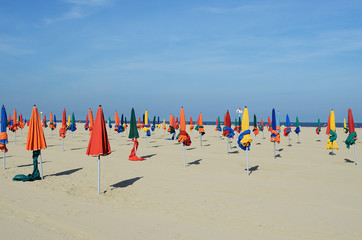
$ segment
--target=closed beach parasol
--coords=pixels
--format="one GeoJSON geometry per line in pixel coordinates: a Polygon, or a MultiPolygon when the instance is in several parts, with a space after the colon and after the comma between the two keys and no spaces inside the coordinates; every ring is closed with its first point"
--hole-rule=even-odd
{"type": "Polygon", "coordinates": [[[46,120],[46,115],[44,114],[42,125],[43,124],[42,126],[45,128],[49,127],[48,126],[46,120]]]}
{"type": "Polygon", "coordinates": [[[349,134],[346,140],[345,141],[346,147],[349,149],[351,145],[354,145],[356,161],[355,164],[358,165],[358,159],[356,146],[357,134],[355,130],[355,125],[352,113],[352,111],[349,107],[348,112],[348,124],[349,134]]]}
{"type": "Polygon", "coordinates": [[[6,130],[7,124],[7,116],[6,111],[4,105],[2,105],[1,114],[1,118],[0,135],[0,149],[3,153],[3,165],[4,171],[6,168],[6,158],[5,154],[8,150],[6,146],[6,145],[8,142],[8,138],[6,130]]]}
{"type": "Polygon", "coordinates": [[[284,136],[288,137],[288,146],[291,146],[290,141],[291,125],[288,113],[286,116],[286,127],[284,129],[284,136]]]}
{"type": "MultiPolygon", "coordinates": [[[[115,122],[114,131],[118,132],[117,133],[117,142],[119,145],[119,133],[122,133],[124,131],[124,127],[122,123],[120,123],[119,116],[116,110],[115,112],[115,122]]],[[[122,113],[122,117],[123,119],[123,115],[122,113]]]]}
{"type": "Polygon", "coordinates": [[[192,132],[194,128],[192,117],[190,115],[190,127],[189,125],[190,132],[192,132]]]}
{"type": "Polygon", "coordinates": [[[62,126],[59,130],[59,135],[62,139],[62,149],[64,152],[64,139],[66,136],[67,127],[66,122],[66,111],[64,107],[62,117],[62,126]]]}
{"type": "Polygon", "coordinates": [[[264,139],[265,139],[264,135],[264,131],[263,131],[264,127],[263,117],[262,119],[261,117],[261,122],[259,126],[259,131],[263,132],[263,138],[264,139]]]}
{"type": "Polygon", "coordinates": [[[111,119],[109,116],[108,124],[109,128],[112,128],[111,119]]]}
{"type": "Polygon", "coordinates": [[[330,155],[334,155],[333,149],[339,150],[337,149],[339,149],[336,142],[337,137],[336,130],[335,119],[335,115],[333,109],[332,109],[330,114],[329,117],[326,133],[329,137],[327,141],[327,145],[326,149],[331,149],[330,155]]]}
{"type": "Polygon", "coordinates": [[[98,196],[100,193],[100,156],[106,156],[110,154],[111,150],[109,142],[107,133],[106,128],[103,111],[103,110],[100,104],[97,111],[96,117],[93,128],[93,131],[89,141],[87,149],[86,154],[90,156],[96,156],[98,161],[98,196]]]}
{"type": "Polygon", "coordinates": [[[318,120],[316,131],[316,134],[320,135],[321,129],[321,125],[319,117],[318,120]]]}
{"type": "Polygon", "coordinates": [[[202,137],[205,133],[204,127],[203,124],[203,117],[201,112],[197,121],[197,125],[195,129],[196,130],[199,132],[200,138],[200,146],[202,146],[202,137]]]}
{"type": "Polygon", "coordinates": [[[229,147],[231,143],[231,141],[230,139],[234,137],[235,134],[233,129],[231,127],[231,119],[230,114],[228,109],[224,117],[224,122],[223,133],[222,135],[226,137],[227,137],[227,153],[229,153],[229,147]]]}
{"type": "Polygon", "coordinates": [[[136,121],[135,112],[134,108],[132,108],[131,113],[130,128],[129,133],[129,137],[134,143],[133,147],[129,156],[129,160],[134,161],[141,161],[145,160],[144,158],[140,158],[136,156],[137,151],[139,143],[138,144],[137,138],[139,138],[139,134],[137,129],[137,125],[136,121]]]}
{"type": "Polygon", "coordinates": [[[170,114],[169,123],[169,127],[167,131],[171,134],[172,134],[172,137],[169,139],[166,140],[174,140],[175,134],[175,126],[174,119],[172,115],[173,114],[170,114]]]}
{"type": "Polygon", "coordinates": [[[21,136],[22,134],[22,130],[25,126],[25,123],[23,122],[23,118],[21,113],[19,116],[18,126],[21,130],[21,136]]]}
{"type": "Polygon", "coordinates": [[[182,142],[183,155],[184,159],[184,167],[186,167],[185,152],[185,146],[189,146],[191,145],[191,141],[190,137],[186,131],[186,124],[185,115],[183,107],[182,106],[180,113],[180,132],[179,136],[177,140],[178,142],[182,142]]]}
{"type": "Polygon", "coordinates": [[[16,108],[14,111],[12,122],[10,129],[13,133],[14,132],[15,141],[15,145],[17,143],[16,132],[18,130],[17,115],[16,108]]]}
{"type": "Polygon", "coordinates": [[[72,132],[71,139],[73,139],[73,135],[74,131],[76,131],[77,128],[76,127],[75,116],[73,111],[70,125],[70,131],[72,132]]]}
{"type": "Polygon", "coordinates": [[[144,125],[142,129],[145,133],[146,137],[146,147],[148,147],[148,137],[151,136],[150,125],[149,126],[148,116],[148,112],[146,109],[144,116],[144,125]]]}
{"type": "Polygon", "coordinates": [[[247,174],[249,177],[249,165],[248,152],[250,151],[250,147],[252,140],[250,137],[250,134],[251,132],[249,128],[249,118],[248,111],[247,107],[245,107],[243,112],[242,127],[241,132],[238,138],[238,142],[237,140],[239,146],[242,150],[246,151],[247,165],[247,174]]]}
{"type": "Polygon", "coordinates": [[[89,109],[89,113],[88,111],[89,119],[89,136],[91,136],[93,129],[94,122],[93,117],[92,111],[90,107],[89,109]]]}
{"type": "Polygon", "coordinates": [[[44,135],[38,110],[34,104],[31,116],[27,138],[26,146],[26,150],[33,151],[33,170],[32,174],[26,175],[21,174],[17,175],[12,179],[15,181],[31,181],[43,179],[42,163],[41,154],[41,150],[47,148],[47,147],[44,135]],[[38,166],[38,158],[40,165],[40,171],[39,173],[38,166]]]}
{"type": "Polygon", "coordinates": [[[254,115],[253,130],[254,135],[257,136],[259,134],[259,130],[257,126],[257,118],[255,114],[254,115]]]}
{"type": "Polygon", "coordinates": [[[348,133],[349,131],[349,130],[346,123],[346,119],[344,117],[344,128],[343,129],[344,133],[348,133]]]}
{"type": "Polygon", "coordinates": [[[276,154],[276,143],[280,143],[280,134],[278,134],[276,127],[276,117],[275,110],[273,107],[272,112],[272,121],[271,125],[272,127],[270,141],[274,143],[274,157],[275,159],[277,155],[276,154]]]}
{"type": "Polygon", "coordinates": [[[299,138],[299,133],[301,132],[300,128],[299,119],[297,115],[296,120],[296,127],[294,131],[298,136],[298,143],[297,141],[298,145],[300,143],[299,138]]]}
{"type": "Polygon", "coordinates": [[[89,122],[88,115],[86,115],[86,122],[84,126],[84,129],[87,130],[89,129],[89,122]]]}

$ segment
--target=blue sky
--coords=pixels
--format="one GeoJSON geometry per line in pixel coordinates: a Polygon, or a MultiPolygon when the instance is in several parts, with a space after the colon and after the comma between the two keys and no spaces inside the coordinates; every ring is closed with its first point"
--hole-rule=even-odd
{"type": "Polygon", "coordinates": [[[326,121],[331,108],[335,110],[336,120],[342,122],[347,115],[348,107],[352,108],[356,122],[362,122],[362,4],[361,0],[351,1],[284,1],[280,0],[260,1],[191,1],[187,0],[163,1],[136,0],[132,1],[102,0],[33,0],[2,1],[0,12],[0,80],[2,84],[1,101],[10,113],[15,109],[26,116],[30,115],[33,104],[48,115],[52,110],[59,118],[64,106],[69,113],[75,112],[77,119],[84,119],[90,106],[95,112],[98,105],[102,104],[106,117],[114,117],[114,110],[129,115],[133,106],[138,116],[148,109],[150,116],[157,115],[167,119],[170,113],[178,115],[181,105],[185,108],[186,117],[191,116],[195,119],[202,110],[205,120],[214,120],[218,115],[222,118],[228,108],[235,118],[235,109],[248,105],[249,113],[265,119],[274,107],[280,111],[283,119],[287,112],[293,120],[298,114],[300,121],[326,121]]]}

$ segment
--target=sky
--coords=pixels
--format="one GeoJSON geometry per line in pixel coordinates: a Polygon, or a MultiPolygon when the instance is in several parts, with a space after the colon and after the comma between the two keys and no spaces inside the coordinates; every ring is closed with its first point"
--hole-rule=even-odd
{"type": "Polygon", "coordinates": [[[202,111],[204,120],[213,121],[219,116],[222,120],[227,110],[236,118],[236,108],[248,106],[250,116],[255,113],[259,119],[271,116],[272,108],[280,110],[282,120],[287,113],[293,121],[297,115],[301,122],[327,121],[330,110],[334,109],[337,122],[343,122],[343,118],[347,118],[347,110],[351,107],[356,122],[362,122],[362,0],[295,0],[237,0],[208,1],[194,0],[135,0],[131,1],[121,0],[26,0],[8,1],[2,0],[0,11],[0,80],[1,86],[0,103],[4,104],[9,115],[16,108],[18,112],[29,118],[34,104],[47,115],[52,112],[60,118],[63,107],[69,115],[73,111],[77,119],[84,119],[90,107],[95,114],[98,104],[102,105],[106,117],[114,118],[114,111],[129,116],[133,106],[138,117],[147,109],[150,116],[156,115],[168,119],[169,114],[179,115],[180,107],[184,107],[186,116],[196,119],[202,111]]]}

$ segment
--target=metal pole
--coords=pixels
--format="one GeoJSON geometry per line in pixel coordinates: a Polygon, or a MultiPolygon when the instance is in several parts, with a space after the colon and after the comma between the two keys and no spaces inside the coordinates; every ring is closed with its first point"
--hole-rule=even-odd
{"type": "Polygon", "coordinates": [[[182,147],[183,151],[184,165],[184,167],[186,167],[186,163],[185,154],[185,146],[184,143],[182,147]]]}
{"type": "Polygon", "coordinates": [[[100,155],[98,155],[98,196],[100,193],[100,155]]]}
{"type": "Polygon", "coordinates": [[[200,131],[200,146],[202,146],[202,135],[200,131]]]}
{"type": "Polygon", "coordinates": [[[331,153],[332,156],[334,154],[333,149],[334,145],[333,147],[333,142],[335,141],[332,141],[332,147],[331,151],[332,155],[331,153]]]}
{"type": "Polygon", "coordinates": [[[274,158],[276,158],[276,143],[274,141],[274,158]]]}
{"type": "Polygon", "coordinates": [[[62,151],[64,151],[64,138],[62,138],[62,151]]]}
{"type": "Polygon", "coordinates": [[[358,165],[358,159],[356,147],[356,142],[354,145],[355,152],[356,162],[355,164],[358,165]]]}
{"type": "Polygon", "coordinates": [[[247,164],[247,174],[249,177],[249,165],[248,152],[249,151],[247,146],[246,152],[247,164]]]}
{"type": "Polygon", "coordinates": [[[229,138],[225,139],[227,140],[227,154],[229,154],[229,138]]]}
{"type": "Polygon", "coordinates": [[[40,151],[39,159],[40,173],[42,181],[43,179],[43,175],[42,160],[41,153],[40,151]]]}
{"type": "Polygon", "coordinates": [[[5,152],[5,148],[4,146],[3,153],[3,165],[4,171],[6,168],[6,163],[5,152]]]}
{"type": "Polygon", "coordinates": [[[288,133],[288,146],[290,146],[290,135],[288,133]]]}
{"type": "Polygon", "coordinates": [[[14,131],[15,135],[15,145],[17,143],[16,138],[16,131],[14,131]]]}
{"type": "Polygon", "coordinates": [[[117,133],[117,143],[119,146],[119,133],[117,133]]]}

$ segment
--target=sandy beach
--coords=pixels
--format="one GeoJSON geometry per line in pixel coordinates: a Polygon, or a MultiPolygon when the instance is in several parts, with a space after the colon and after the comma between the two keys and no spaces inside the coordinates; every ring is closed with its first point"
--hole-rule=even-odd
{"type": "MultiPolygon", "coordinates": [[[[248,177],[246,173],[246,153],[238,147],[235,138],[228,155],[226,139],[218,136],[214,126],[205,126],[206,133],[203,137],[202,148],[197,132],[190,133],[192,144],[186,151],[187,167],[184,167],[181,145],[174,141],[165,140],[170,134],[163,135],[163,130],[158,128],[150,138],[147,146],[143,131],[140,134],[138,156],[146,158],[144,162],[134,162],[127,160],[133,144],[124,134],[117,145],[117,133],[107,127],[112,154],[101,158],[101,194],[97,196],[97,159],[85,154],[90,136],[79,123],[74,134],[67,132],[64,153],[62,149],[62,141],[58,134],[59,126],[52,134],[49,128],[44,129],[48,148],[42,151],[44,180],[32,182],[15,182],[11,179],[18,174],[30,174],[32,170],[32,152],[25,150],[27,127],[17,133],[17,144],[14,143],[14,133],[10,132],[6,162],[7,170],[0,170],[0,215],[1,239],[191,239],[362,239],[362,163],[356,167],[354,146],[348,150],[343,142],[347,136],[341,128],[337,129],[339,149],[334,156],[329,155],[330,150],[326,150],[327,136],[323,127],[320,143],[314,128],[301,127],[300,144],[297,144],[297,135],[293,132],[291,136],[292,146],[288,146],[288,139],[283,136],[278,150],[279,157],[274,158],[273,145],[269,139],[270,133],[264,129],[266,139],[261,133],[256,137],[251,133],[253,141],[249,154],[251,173],[248,177]]],[[[362,154],[362,141],[357,139],[357,152],[362,154]]],[[[357,128],[357,135],[362,137],[362,130],[357,128]]]]}

